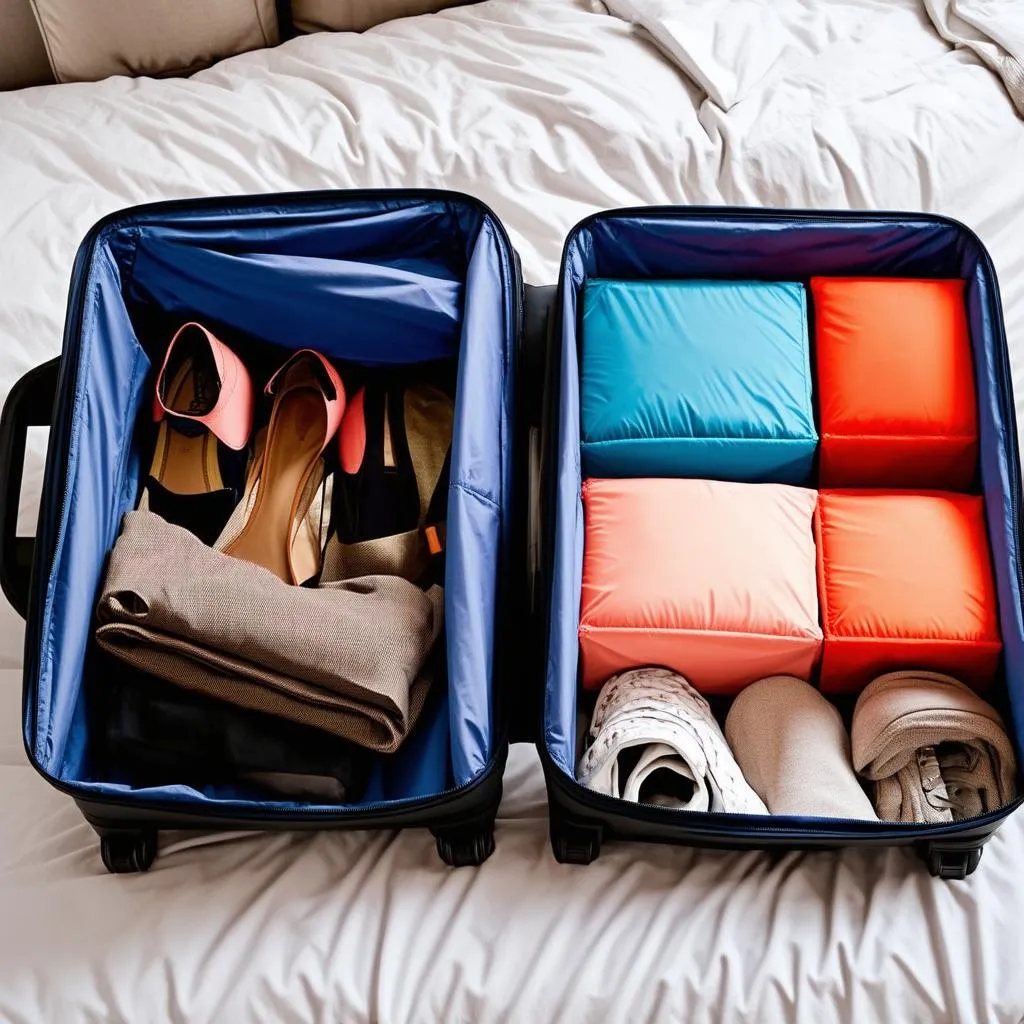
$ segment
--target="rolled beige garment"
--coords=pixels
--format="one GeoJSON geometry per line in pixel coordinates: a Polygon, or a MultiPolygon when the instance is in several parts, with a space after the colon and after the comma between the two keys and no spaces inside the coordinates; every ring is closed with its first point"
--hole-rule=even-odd
{"type": "Polygon", "coordinates": [[[725,735],[748,782],[773,814],[875,820],[879,820],[853,769],[849,736],[839,712],[813,685],[791,676],[774,676],[753,683],[740,692],[729,711],[725,725],[725,735]]]}
{"type": "Polygon", "coordinates": [[[935,823],[963,820],[996,810],[1015,798],[1017,769],[1014,747],[998,711],[959,680],[941,673],[923,670],[889,672],[870,683],[861,693],[853,713],[851,739],[855,769],[874,786],[875,805],[882,820],[935,823]]]}

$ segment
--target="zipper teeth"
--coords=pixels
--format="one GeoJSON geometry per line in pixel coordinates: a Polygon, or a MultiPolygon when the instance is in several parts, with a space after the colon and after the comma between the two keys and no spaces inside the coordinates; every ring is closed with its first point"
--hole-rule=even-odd
{"type": "Polygon", "coordinates": [[[1014,397],[1012,391],[1012,370],[1010,365],[1004,321],[1000,313],[1001,304],[995,267],[987,251],[982,247],[983,260],[992,284],[992,304],[995,308],[990,310],[999,341],[999,358],[998,365],[1001,372],[1001,396],[1003,404],[1004,429],[1010,433],[1012,449],[1007,460],[1011,486],[1009,495],[1011,515],[1018,532],[1018,547],[1016,563],[1016,574],[1019,592],[1024,603],[1024,566],[1021,562],[1021,553],[1024,548],[1024,528],[1019,515],[1022,487],[1019,453],[1019,440],[1014,397]]]}
{"type": "Polygon", "coordinates": [[[946,823],[927,825],[919,823],[872,822],[868,819],[840,818],[807,815],[803,817],[838,826],[834,831],[809,827],[761,824],[765,817],[695,811],[646,805],[599,793],[582,786],[575,778],[556,765],[560,778],[568,782],[562,787],[582,802],[595,808],[621,814],[624,805],[631,808],[630,817],[639,817],[653,824],[701,822],[706,824],[693,829],[694,834],[727,836],[737,829],[782,835],[796,839],[834,836],[845,839],[870,838],[900,838],[969,830],[1000,821],[1024,803],[1024,794],[998,810],[946,823]],[[721,816],[741,820],[725,824],[718,820],[721,816]]]}
{"type": "MultiPolygon", "coordinates": [[[[416,200],[472,205],[492,222],[502,243],[502,283],[506,307],[512,319],[512,351],[518,343],[522,320],[522,290],[512,242],[503,224],[485,203],[467,194],[442,190],[397,190],[306,191],[278,197],[278,204],[311,207],[328,203],[363,199],[407,201],[416,200]]],[[[98,239],[104,231],[128,216],[138,218],[170,213],[176,209],[229,211],[233,203],[250,215],[267,203],[265,196],[162,201],[111,214],[96,223],[83,241],[70,287],[72,311],[65,334],[64,349],[72,338],[77,346],[81,328],[89,272],[98,239]]],[[[260,816],[299,821],[311,817],[327,817],[355,821],[374,816],[374,812],[392,810],[404,813],[440,807],[454,801],[466,792],[484,785],[499,761],[498,753],[503,737],[496,736],[495,751],[482,772],[468,782],[426,797],[361,804],[348,808],[312,806],[299,811],[261,809],[260,816]]],[[[37,743],[38,716],[39,630],[45,610],[47,586],[56,565],[56,535],[53,550],[46,564],[45,582],[35,587],[34,607],[30,607],[30,625],[26,628],[25,653],[25,677],[34,679],[31,687],[24,687],[24,701],[31,699],[32,743],[37,743]]],[[[80,352],[70,363],[64,359],[62,349],[61,376],[55,418],[63,410],[59,436],[67,438],[67,450],[60,461],[54,460],[54,465],[70,466],[74,452],[71,442],[74,401],[61,402],[62,395],[74,396],[77,386],[80,352]]],[[[37,762],[33,749],[26,750],[34,767],[58,790],[91,803],[124,806],[126,801],[117,795],[82,793],[78,788],[52,776],[37,762]]],[[[207,817],[240,818],[237,809],[215,805],[187,808],[183,811],[207,817]]],[[[132,800],[131,807],[182,814],[182,806],[158,800],[132,800]]],[[[60,514],[49,532],[59,535],[67,517],[69,501],[66,472],[62,479],[60,514]]],[[[38,569],[43,557],[42,531],[38,531],[34,564],[38,569]]],[[[41,522],[47,503],[41,503],[41,522]]],[[[52,476],[48,465],[45,480],[52,476]]]]}
{"type": "MultiPolygon", "coordinates": [[[[102,221],[91,229],[87,237],[88,247],[83,249],[76,261],[69,290],[73,303],[68,303],[72,311],[64,341],[77,331],[83,315],[87,278],[86,265],[90,260],[103,225],[102,221]]],[[[26,679],[30,674],[35,681],[31,688],[31,731],[33,745],[38,742],[38,689],[37,685],[39,658],[37,631],[27,625],[25,632],[24,662],[26,679]]],[[[48,455],[38,521],[40,528],[47,509],[45,494],[54,465],[70,466],[72,449],[70,434],[71,412],[65,412],[58,437],[66,439],[66,452],[61,457],[55,453],[52,465],[48,455]]],[[[58,379],[57,405],[53,417],[55,423],[59,415],[61,395],[66,393],[74,394],[77,386],[78,369],[77,359],[69,366],[63,358],[63,347],[58,379]]],[[[35,607],[28,607],[31,618],[40,620],[45,609],[45,596],[51,574],[56,562],[56,550],[47,564],[46,585],[38,584],[35,607]]],[[[60,526],[66,519],[69,504],[65,477],[61,491],[60,512],[55,529],[58,533],[60,526]]],[[[39,540],[42,530],[37,528],[37,546],[33,553],[33,567],[37,568],[41,559],[39,540]]],[[[25,685],[23,699],[27,703],[30,693],[30,688],[25,685]]],[[[32,750],[28,750],[31,761],[35,763],[32,750]]]]}
{"type": "MultiPolygon", "coordinates": [[[[999,387],[1005,429],[1009,434],[1012,450],[1006,460],[1010,477],[1009,500],[1011,516],[1017,531],[1016,579],[1019,597],[1024,605],[1024,566],[1020,557],[1024,549],[1024,525],[1019,516],[1022,494],[1018,431],[1011,387],[1012,379],[996,271],[991,256],[975,232],[955,219],[938,215],[853,211],[836,214],[806,210],[785,211],[768,209],[725,207],[686,208],[685,217],[697,219],[753,219],[832,223],[856,221],[903,222],[948,226],[958,229],[974,241],[992,290],[988,311],[997,335],[999,387]]],[[[997,811],[932,826],[915,823],[897,826],[855,819],[815,817],[816,821],[856,827],[856,831],[845,829],[832,833],[819,829],[763,825],[754,821],[737,826],[744,830],[775,834],[794,839],[833,836],[846,840],[855,839],[904,838],[968,830],[1000,821],[1024,803],[1023,793],[997,811]]],[[[547,749],[546,736],[542,735],[540,744],[542,755],[553,767],[552,775],[564,791],[595,808],[621,815],[624,804],[630,808],[630,815],[655,824],[673,823],[679,819],[706,821],[712,826],[693,829],[695,835],[727,837],[735,830],[710,821],[710,813],[638,804],[591,791],[554,761],[547,749]]],[[[654,207],[632,207],[594,213],[578,222],[568,233],[562,251],[557,288],[558,316],[562,316],[561,298],[565,284],[569,246],[576,235],[591,224],[602,220],[621,218],[671,219],[681,217],[680,207],[658,206],[654,207]]]]}

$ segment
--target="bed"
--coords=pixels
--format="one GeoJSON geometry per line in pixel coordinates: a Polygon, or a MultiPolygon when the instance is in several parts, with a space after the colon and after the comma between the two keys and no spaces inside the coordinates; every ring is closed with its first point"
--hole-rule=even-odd
{"type": "MultiPolygon", "coordinates": [[[[20,729],[21,622],[6,604],[0,614],[0,1021],[346,1021],[1022,1021],[1024,984],[1016,943],[1024,913],[1024,818],[1013,816],[989,845],[977,873],[965,882],[935,882],[906,851],[765,855],[611,844],[590,868],[557,865],[548,844],[543,777],[534,750],[512,747],[494,854],[480,870],[442,867],[429,833],[167,835],[154,870],[141,876],[108,876],[98,858],[96,837],[70,801],[46,785],[25,762],[20,729]]],[[[862,31],[836,36],[814,53],[782,49],[770,73],[724,107],[623,22],[576,0],[492,0],[439,15],[393,22],[365,34],[314,35],[232,59],[187,80],[111,80],[0,94],[0,400],[18,376],[59,351],[70,265],[79,241],[96,219],[116,208],[162,198],[333,187],[428,186],[470,191],[492,206],[512,234],[528,283],[553,283],[563,237],[577,220],[596,209],[639,204],[709,203],[928,210],[956,216],[980,234],[998,266],[1018,397],[1024,387],[1024,125],[997,77],[973,55],[949,47],[912,0],[847,0],[862,13],[862,31]]],[[[22,503],[23,524],[34,521],[45,439],[33,436],[22,503]]]]}

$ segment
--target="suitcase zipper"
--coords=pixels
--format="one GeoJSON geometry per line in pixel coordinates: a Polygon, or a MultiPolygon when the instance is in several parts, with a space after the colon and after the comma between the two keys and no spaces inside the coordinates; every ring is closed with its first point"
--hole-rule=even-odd
{"type": "MultiPolygon", "coordinates": [[[[1018,556],[1015,567],[1018,594],[1024,606],[1024,566],[1020,555],[1024,550],[1024,526],[1018,513],[1023,501],[1019,441],[1004,323],[1001,313],[998,281],[993,261],[977,234],[963,223],[947,216],[919,214],[898,214],[899,221],[924,224],[946,224],[963,232],[975,242],[993,290],[988,310],[998,335],[997,381],[1004,421],[1012,449],[1008,458],[1010,514],[1017,532],[1018,556]]],[[[754,219],[827,223],[884,220],[886,213],[856,210],[833,215],[810,210],[785,211],[768,209],[727,207],[690,207],[652,206],[600,211],[583,218],[569,231],[562,250],[557,291],[557,335],[561,334],[562,305],[560,300],[565,288],[567,251],[574,236],[594,222],[609,218],[677,219],[683,216],[694,219],[736,219],[738,215],[754,219]]],[[[757,816],[746,818],[739,824],[744,831],[781,834],[796,841],[821,837],[848,840],[862,837],[876,839],[925,838],[936,833],[946,835],[996,824],[1024,803],[1024,792],[998,810],[953,822],[932,825],[912,824],[886,829],[863,819],[814,818],[847,828],[833,832],[790,826],[760,824],[757,816]]],[[[711,813],[635,804],[588,790],[551,758],[542,729],[540,753],[550,767],[549,777],[568,795],[582,803],[611,814],[622,814],[624,804],[630,806],[630,816],[654,824],[678,824],[678,818],[703,824],[693,829],[694,835],[728,839],[736,831],[719,827],[711,813]]]]}
{"type": "Polygon", "coordinates": [[[1005,428],[1010,435],[1012,450],[1007,461],[1010,480],[1010,507],[1011,517],[1017,528],[1018,544],[1016,571],[1018,590],[1024,603],[1024,566],[1021,561],[1024,544],[1024,533],[1019,514],[1022,495],[1019,438],[1012,384],[1012,373],[1009,360],[1004,320],[1000,312],[1001,304],[1000,292],[994,265],[989,255],[977,238],[973,236],[980,247],[986,269],[989,274],[993,291],[992,300],[996,315],[992,318],[998,334],[999,359],[997,365],[999,372],[1000,393],[1005,428]]]}
{"type": "Polygon", "coordinates": [[[560,788],[577,802],[606,813],[621,814],[624,806],[628,806],[631,819],[638,819],[652,824],[693,825],[692,834],[725,839],[739,830],[783,835],[796,841],[821,837],[847,840],[860,838],[873,839],[925,838],[935,834],[946,835],[961,831],[972,831],[1000,821],[1024,803],[1024,795],[1020,795],[1008,804],[997,810],[947,823],[898,825],[861,819],[803,816],[835,827],[832,831],[799,825],[770,825],[761,823],[767,818],[790,817],[777,815],[743,815],[660,807],[636,803],[593,791],[583,786],[554,762],[545,750],[544,756],[558,774],[560,788]],[[730,828],[721,820],[723,816],[729,819],[730,828]]]}
{"type": "MultiPolygon", "coordinates": [[[[33,554],[33,570],[30,581],[30,618],[25,631],[25,674],[33,679],[31,690],[31,726],[32,748],[26,743],[27,752],[32,763],[38,766],[32,749],[37,741],[38,719],[38,628],[32,628],[31,623],[38,623],[42,617],[49,580],[56,563],[56,549],[46,565],[45,585],[38,584],[38,571],[44,546],[39,542],[67,519],[68,499],[65,475],[62,479],[62,489],[56,526],[52,525],[52,517],[46,512],[50,505],[46,498],[44,486],[37,523],[37,547],[33,554]]],[[[57,396],[53,419],[57,444],[48,447],[43,484],[51,479],[54,465],[67,467],[71,460],[72,401],[62,401],[63,396],[74,394],[77,384],[77,359],[70,364],[61,358],[57,396]]],[[[85,303],[84,276],[98,237],[110,218],[105,218],[92,227],[83,242],[73,267],[69,289],[69,315],[64,337],[65,345],[69,338],[78,336],[85,303]]],[[[23,701],[28,704],[30,687],[24,687],[23,701]]],[[[23,721],[29,716],[23,706],[23,721]]]]}
{"type": "MultiPolygon", "coordinates": [[[[38,570],[46,550],[53,550],[46,562],[45,585],[32,585],[34,600],[25,634],[25,675],[34,682],[23,690],[25,704],[31,699],[31,745],[25,744],[30,763],[58,790],[91,803],[125,806],[123,797],[86,793],[45,771],[35,755],[38,726],[39,635],[49,582],[57,561],[56,543],[42,543],[65,524],[68,510],[67,471],[74,457],[71,439],[80,354],[75,343],[75,359],[68,361],[62,357],[70,341],[78,342],[85,305],[87,272],[100,235],[128,214],[134,218],[158,216],[179,210],[222,209],[240,206],[250,214],[267,205],[270,196],[240,196],[158,202],[112,213],[98,221],[85,236],[74,265],[69,288],[69,315],[64,337],[56,412],[61,412],[57,446],[51,446],[53,463],[48,452],[44,481],[52,479],[54,466],[64,466],[59,516],[55,520],[46,514],[49,503],[42,500],[34,564],[38,570]]],[[[459,203],[475,208],[493,224],[501,243],[503,293],[510,321],[509,332],[513,359],[519,343],[523,317],[523,293],[520,261],[505,227],[486,203],[465,193],[433,189],[358,190],[297,192],[276,197],[275,206],[305,208],[341,201],[381,200],[459,203]]],[[[263,809],[259,816],[295,820],[332,817],[354,821],[373,817],[376,811],[411,812],[443,807],[487,782],[498,762],[503,737],[503,725],[496,738],[495,751],[481,772],[470,781],[427,797],[360,804],[354,808],[310,807],[299,813],[263,809]]],[[[202,816],[234,818],[245,817],[244,812],[215,805],[201,809],[202,816]]],[[[132,802],[135,807],[181,813],[181,806],[157,801],[132,802]]],[[[200,813],[199,807],[185,813],[200,813]]]]}

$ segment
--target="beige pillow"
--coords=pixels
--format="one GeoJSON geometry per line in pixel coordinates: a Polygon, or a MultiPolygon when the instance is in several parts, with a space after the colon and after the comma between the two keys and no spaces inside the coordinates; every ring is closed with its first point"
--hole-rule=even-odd
{"type": "Polygon", "coordinates": [[[92,81],[119,74],[165,76],[187,74],[226,56],[277,44],[278,34],[275,0],[31,0],[44,38],[52,69],[59,82],[92,81]]]}
{"type": "Polygon", "coordinates": [[[471,1],[467,0],[292,0],[292,20],[297,31],[304,32],[331,31],[361,31],[389,20],[435,12],[471,1]]]}
{"type": "Polygon", "coordinates": [[[0,90],[52,83],[54,78],[39,29],[32,11],[31,0],[0,0],[0,90]]]}

